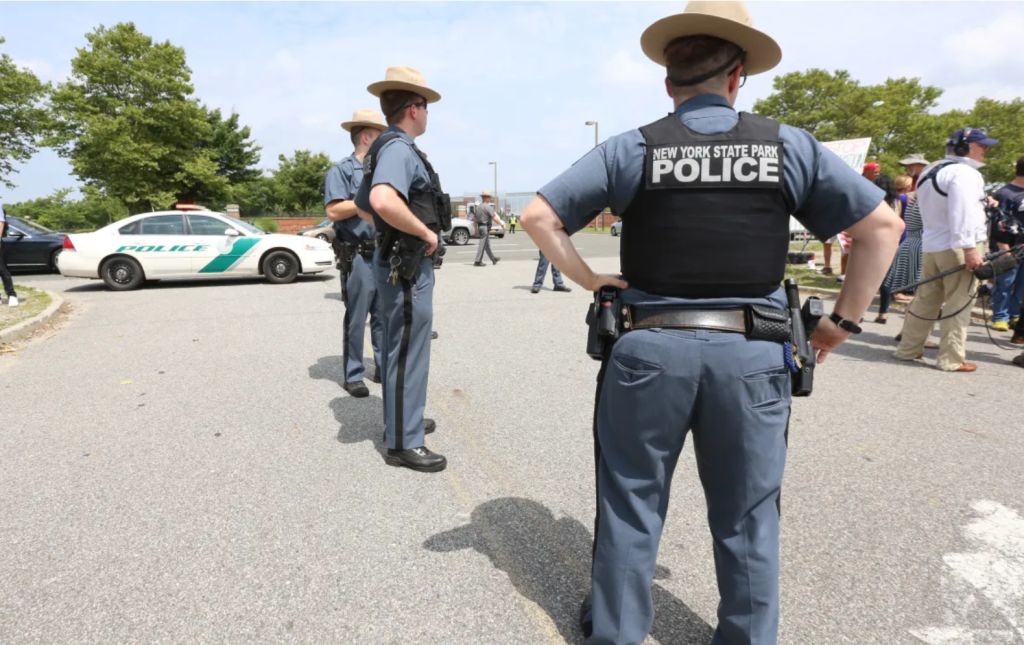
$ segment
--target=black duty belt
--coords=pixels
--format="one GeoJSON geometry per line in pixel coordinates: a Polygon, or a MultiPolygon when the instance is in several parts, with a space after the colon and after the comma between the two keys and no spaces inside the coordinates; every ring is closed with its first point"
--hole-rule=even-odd
{"type": "Polygon", "coordinates": [[[719,332],[730,332],[744,334],[753,339],[768,340],[775,342],[789,342],[791,335],[789,315],[785,310],[756,305],[752,305],[734,309],[718,309],[710,310],[625,307],[623,326],[626,330],[638,330],[654,328],[704,330],[719,332]]]}
{"type": "Polygon", "coordinates": [[[748,332],[746,309],[707,310],[628,307],[627,323],[630,330],[638,330],[655,328],[676,329],[702,329],[714,331],[744,333],[748,332]]]}

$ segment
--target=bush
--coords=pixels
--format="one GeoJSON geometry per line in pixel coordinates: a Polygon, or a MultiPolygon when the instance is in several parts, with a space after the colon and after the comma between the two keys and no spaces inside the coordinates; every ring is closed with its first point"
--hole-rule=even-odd
{"type": "Polygon", "coordinates": [[[266,233],[275,233],[279,231],[279,224],[275,220],[267,218],[258,218],[253,221],[253,225],[266,233]]]}

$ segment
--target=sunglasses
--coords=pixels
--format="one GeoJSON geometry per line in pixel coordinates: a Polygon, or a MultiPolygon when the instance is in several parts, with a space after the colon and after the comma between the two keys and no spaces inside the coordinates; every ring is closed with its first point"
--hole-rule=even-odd
{"type": "Polygon", "coordinates": [[[408,105],[407,107],[417,107],[421,108],[425,111],[428,111],[428,102],[424,100],[424,101],[413,103],[408,105]]]}

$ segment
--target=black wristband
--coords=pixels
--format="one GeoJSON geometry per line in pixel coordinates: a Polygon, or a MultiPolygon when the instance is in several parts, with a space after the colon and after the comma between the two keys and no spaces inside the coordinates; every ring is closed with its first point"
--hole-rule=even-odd
{"type": "Polygon", "coordinates": [[[845,319],[834,311],[830,316],[829,319],[841,329],[855,335],[861,333],[862,329],[859,325],[849,320],[845,319]]]}

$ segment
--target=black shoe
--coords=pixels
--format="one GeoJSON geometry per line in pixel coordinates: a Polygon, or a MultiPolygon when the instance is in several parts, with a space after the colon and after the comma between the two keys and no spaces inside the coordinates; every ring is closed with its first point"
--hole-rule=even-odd
{"type": "Polygon", "coordinates": [[[393,466],[403,466],[421,472],[438,472],[444,470],[447,464],[446,458],[429,450],[426,446],[407,450],[396,450],[388,449],[384,459],[387,464],[393,466]]]}
{"type": "Polygon", "coordinates": [[[590,594],[587,595],[581,604],[579,615],[579,624],[582,632],[585,638],[589,638],[592,634],[593,629],[592,616],[588,619],[586,614],[590,614],[592,610],[592,604],[590,594]]]}
{"type": "Polygon", "coordinates": [[[556,285],[553,290],[553,291],[558,292],[571,292],[571,288],[566,286],[564,284],[562,285],[556,285]]]}
{"type": "Polygon", "coordinates": [[[377,384],[381,384],[382,382],[381,376],[379,370],[376,370],[373,375],[371,379],[371,381],[377,384]]]}
{"type": "Polygon", "coordinates": [[[492,262],[493,265],[495,265],[499,262],[501,258],[499,257],[495,257],[492,262]]]}
{"type": "Polygon", "coordinates": [[[480,262],[474,262],[474,265],[472,266],[479,267],[484,267],[485,265],[482,261],[480,262]]]}
{"type": "Polygon", "coordinates": [[[431,339],[434,340],[438,339],[438,334],[436,331],[432,331],[431,334],[431,339]]]}
{"type": "Polygon", "coordinates": [[[345,383],[343,387],[352,397],[359,398],[363,398],[369,396],[370,392],[362,380],[350,383],[345,383]]]}
{"type": "Polygon", "coordinates": [[[533,294],[537,294],[538,293],[541,291],[541,287],[537,286],[533,286],[531,289],[531,293],[533,294]]]}

